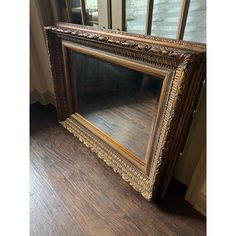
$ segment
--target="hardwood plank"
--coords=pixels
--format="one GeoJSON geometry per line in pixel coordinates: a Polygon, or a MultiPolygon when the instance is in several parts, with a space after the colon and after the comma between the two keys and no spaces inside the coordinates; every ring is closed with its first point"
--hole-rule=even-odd
{"type": "Polygon", "coordinates": [[[57,234],[68,235],[85,235],[81,227],[73,217],[68,210],[56,193],[41,176],[37,173],[32,165],[30,165],[31,186],[30,187],[30,213],[31,235],[53,235],[57,234]]]}
{"type": "MultiPolygon", "coordinates": [[[[43,156],[43,158],[33,151],[35,150],[31,150],[32,154],[34,157],[32,164],[38,167],[42,167],[38,170],[40,171],[43,167],[43,171],[40,174],[46,178],[51,180],[51,183],[56,192],[63,192],[63,195],[60,195],[60,198],[67,204],[69,204],[71,200],[71,205],[78,206],[78,203],[84,202],[78,208],[89,209],[94,211],[89,212],[89,216],[91,213],[93,217],[92,223],[97,222],[98,226],[96,226],[96,232],[102,229],[101,236],[102,234],[106,224],[110,225],[111,230],[115,224],[116,225],[115,232],[118,235],[124,235],[129,234],[135,231],[137,235],[142,235],[142,233],[132,221],[125,215],[123,211],[114,204],[111,200],[107,198],[99,188],[91,182],[84,178],[86,177],[84,172],[79,169],[79,171],[76,170],[67,177],[64,175],[62,170],[66,171],[66,169],[71,168],[70,164],[67,160],[63,163],[57,162],[57,158],[51,157],[53,164],[49,165],[45,165],[44,160],[48,161],[43,156]],[[109,222],[105,224],[107,218],[109,218],[109,222]],[[96,191],[96,196],[94,196],[94,191],[96,191]],[[102,207],[106,206],[106,208],[102,207]]],[[[84,230],[90,234],[90,228],[92,228],[92,232],[95,232],[95,229],[91,227],[91,225],[87,226],[84,230]]],[[[86,221],[88,223],[88,219],[81,222],[84,226],[86,221]]],[[[34,143],[34,147],[40,146],[40,144],[34,143]]],[[[45,148],[46,155],[50,153],[45,148]]],[[[86,216],[87,212],[80,216],[82,217],[86,216]]],[[[62,154],[66,158],[66,154],[62,154]]],[[[106,231],[108,232],[109,227],[106,231]]]]}

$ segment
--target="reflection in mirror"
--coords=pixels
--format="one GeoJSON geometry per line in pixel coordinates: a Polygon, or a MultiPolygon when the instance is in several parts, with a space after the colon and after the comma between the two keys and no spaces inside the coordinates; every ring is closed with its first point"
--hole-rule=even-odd
{"type": "Polygon", "coordinates": [[[115,141],[123,146],[140,158],[144,160],[147,150],[147,148],[153,125],[153,119],[156,114],[157,106],[162,85],[162,79],[157,77],[152,76],[105,61],[83,54],[77,52],[71,51],[71,72],[76,100],[76,112],[78,113],[103,132],[109,136],[115,141]]]}

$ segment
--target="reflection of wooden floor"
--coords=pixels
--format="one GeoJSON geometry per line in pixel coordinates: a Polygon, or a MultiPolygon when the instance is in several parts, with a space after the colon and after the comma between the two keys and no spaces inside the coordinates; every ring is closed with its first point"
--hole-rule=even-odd
{"type": "Polygon", "coordinates": [[[110,136],[116,141],[123,145],[141,158],[145,159],[152,123],[153,117],[156,107],[157,96],[152,96],[146,93],[144,94],[124,96],[124,94],[116,96],[112,95],[108,96],[108,95],[100,96],[92,98],[83,99],[83,103],[80,105],[79,103],[78,113],[80,114],[97,127],[104,132],[110,136]]]}

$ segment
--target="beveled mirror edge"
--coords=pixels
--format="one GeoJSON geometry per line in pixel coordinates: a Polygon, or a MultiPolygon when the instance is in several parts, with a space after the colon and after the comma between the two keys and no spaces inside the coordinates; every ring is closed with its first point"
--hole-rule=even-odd
{"type": "Polygon", "coordinates": [[[205,66],[205,47],[201,45],[198,47],[193,44],[185,50],[171,47],[171,45],[165,47],[159,46],[157,41],[149,46],[142,47],[138,44],[139,38],[134,35],[136,43],[121,41],[118,36],[105,37],[96,30],[96,34],[92,31],[87,30],[86,33],[78,25],[75,32],[73,26],[68,26],[71,24],[66,24],[65,28],[51,26],[46,28],[48,46],[50,53],[50,57],[57,102],[58,118],[62,125],[75,135],[102,159],[117,172],[137,191],[141,193],[145,198],[149,200],[153,199],[163,177],[163,175],[168,177],[172,173],[165,173],[161,171],[165,163],[167,158],[172,159],[172,166],[177,157],[180,144],[175,144],[175,151],[174,156],[168,156],[172,148],[171,144],[177,139],[180,130],[187,132],[183,129],[186,120],[190,117],[186,114],[179,115],[181,111],[186,110],[184,106],[188,107],[190,113],[192,113],[201,82],[203,81],[205,66]],[[138,58],[165,68],[171,68],[173,72],[172,79],[172,84],[165,101],[166,110],[163,115],[159,137],[157,138],[154,151],[155,157],[150,165],[150,170],[148,176],[133,166],[116,158],[116,153],[111,155],[115,161],[109,159],[110,150],[102,144],[98,144],[96,138],[78,128],[69,117],[65,92],[64,76],[62,72],[63,63],[61,57],[62,53],[61,42],[63,39],[98,48],[111,49],[111,51],[119,48],[123,54],[127,55],[127,61],[131,55],[137,56],[143,53],[143,58],[138,58]],[[194,95],[189,102],[191,104],[187,106],[183,101],[184,97],[188,92],[194,92],[194,95]],[[180,116],[184,122],[178,120],[180,116]],[[113,40],[117,38],[118,44],[113,40]],[[190,83],[193,79],[195,83],[190,83]],[[192,70],[195,70],[193,76],[192,70]],[[199,67],[202,62],[203,66],[199,67]],[[195,69],[199,69],[197,73],[195,69]]]}

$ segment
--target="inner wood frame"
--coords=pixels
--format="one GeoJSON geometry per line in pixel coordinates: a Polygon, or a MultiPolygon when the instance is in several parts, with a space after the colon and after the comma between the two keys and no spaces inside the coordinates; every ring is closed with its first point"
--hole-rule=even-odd
{"type": "Polygon", "coordinates": [[[126,58],[119,56],[115,56],[110,53],[80,45],[75,44],[65,40],[62,40],[62,47],[64,67],[65,78],[66,86],[67,90],[66,91],[67,100],[69,101],[69,106],[70,112],[72,117],[84,126],[126,158],[130,161],[137,167],[148,175],[150,166],[153,156],[152,147],[155,140],[155,135],[159,125],[159,122],[161,118],[161,114],[164,107],[163,105],[165,96],[167,91],[167,85],[168,79],[170,75],[170,71],[159,68],[149,66],[142,63],[131,60],[127,60],[126,58]],[[75,97],[73,85],[72,80],[70,64],[70,52],[72,51],[78,52],[86,55],[91,56],[104,61],[110,62],[114,64],[150,75],[157,77],[162,80],[162,85],[160,95],[157,99],[158,99],[150,130],[149,139],[144,160],[126,147],[115,140],[107,134],[98,128],[93,124],[75,111],[75,97]]]}

